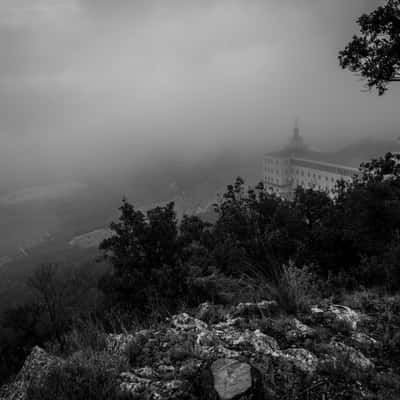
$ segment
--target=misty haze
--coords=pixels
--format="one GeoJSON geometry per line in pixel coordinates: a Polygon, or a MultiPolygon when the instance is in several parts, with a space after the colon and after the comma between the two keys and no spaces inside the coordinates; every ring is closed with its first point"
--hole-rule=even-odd
{"type": "Polygon", "coordinates": [[[400,399],[400,0],[0,0],[0,304],[0,400],[79,399],[400,399]]]}

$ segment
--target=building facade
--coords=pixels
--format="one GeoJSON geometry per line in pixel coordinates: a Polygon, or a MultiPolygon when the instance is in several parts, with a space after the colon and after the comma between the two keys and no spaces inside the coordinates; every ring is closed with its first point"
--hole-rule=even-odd
{"type": "Polygon", "coordinates": [[[292,198],[294,192],[299,185],[305,189],[312,188],[316,190],[324,191],[333,197],[336,185],[339,180],[349,181],[358,173],[358,169],[348,166],[326,161],[329,157],[322,153],[309,150],[305,144],[299,132],[299,129],[296,123],[293,135],[287,147],[279,152],[266,154],[264,158],[263,173],[263,178],[264,186],[268,192],[277,194],[286,198],[292,198]]]}

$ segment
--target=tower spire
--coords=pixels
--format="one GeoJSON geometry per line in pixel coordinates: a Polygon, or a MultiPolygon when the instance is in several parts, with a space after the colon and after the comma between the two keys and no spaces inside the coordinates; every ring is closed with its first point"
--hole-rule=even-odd
{"type": "Polygon", "coordinates": [[[295,118],[294,127],[294,139],[297,140],[300,136],[299,122],[299,118],[297,117],[295,118]]]}
{"type": "Polygon", "coordinates": [[[294,123],[293,135],[289,143],[288,148],[293,151],[299,151],[304,149],[305,147],[302,136],[300,134],[299,123],[299,119],[300,118],[296,117],[294,123]]]}

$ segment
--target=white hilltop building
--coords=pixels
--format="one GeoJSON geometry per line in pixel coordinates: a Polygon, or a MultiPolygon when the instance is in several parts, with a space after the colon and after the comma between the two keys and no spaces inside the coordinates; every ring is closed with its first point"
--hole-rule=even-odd
{"type": "Polygon", "coordinates": [[[299,128],[296,122],[293,134],[287,146],[282,150],[277,152],[267,153],[264,158],[263,173],[263,178],[264,186],[269,193],[273,193],[286,198],[292,198],[295,190],[299,186],[327,192],[332,198],[334,195],[334,191],[336,184],[339,180],[351,180],[359,171],[353,166],[336,163],[334,159],[340,159],[340,157],[336,157],[337,153],[325,153],[312,150],[308,148],[300,134],[299,128]]]}

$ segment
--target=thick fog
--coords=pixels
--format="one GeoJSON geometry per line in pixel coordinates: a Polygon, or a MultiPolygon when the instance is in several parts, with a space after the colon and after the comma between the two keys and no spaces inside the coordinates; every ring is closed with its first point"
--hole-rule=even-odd
{"type": "Polygon", "coordinates": [[[40,183],[93,175],[107,177],[111,171],[142,168],[160,159],[177,158],[190,162],[204,160],[227,148],[243,152],[280,145],[289,136],[296,116],[300,118],[302,131],[307,140],[317,146],[338,146],[341,142],[365,136],[398,136],[400,88],[393,86],[385,96],[363,92],[363,86],[357,77],[339,68],[337,54],[357,31],[356,20],[359,15],[376,7],[380,1],[365,0],[24,0],[0,0],[0,172],[0,188],[40,183]]]}

